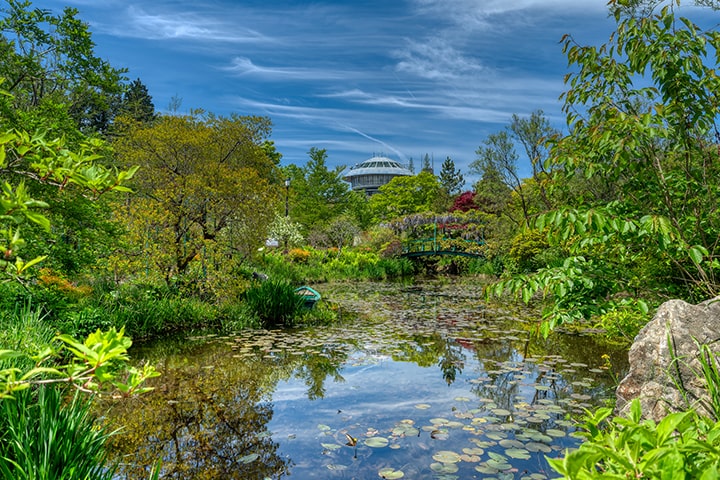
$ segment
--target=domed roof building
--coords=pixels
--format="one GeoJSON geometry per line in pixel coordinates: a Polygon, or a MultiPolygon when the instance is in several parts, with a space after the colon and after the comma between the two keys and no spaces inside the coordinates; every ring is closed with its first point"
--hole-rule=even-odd
{"type": "Polygon", "coordinates": [[[412,176],[413,174],[408,168],[396,161],[383,156],[373,156],[373,157],[351,167],[345,175],[343,179],[351,184],[352,190],[357,191],[364,191],[368,196],[377,193],[379,187],[388,183],[395,177],[400,176],[412,176]]]}

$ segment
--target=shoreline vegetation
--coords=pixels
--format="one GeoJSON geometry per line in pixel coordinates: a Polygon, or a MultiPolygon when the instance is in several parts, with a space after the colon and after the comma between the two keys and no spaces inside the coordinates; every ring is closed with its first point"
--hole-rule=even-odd
{"type": "MultiPolygon", "coordinates": [[[[604,46],[581,46],[569,34],[560,41],[570,66],[562,108],[567,117],[567,134],[554,129],[541,110],[513,118],[507,127],[483,139],[469,168],[478,179],[467,192],[463,175],[448,156],[437,176],[426,153],[420,172],[393,179],[368,198],[342,181],[342,167],[328,168],[326,149],[310,148],[306,165],[285,165],[271,138],[272,119],[261,116],[232,114],[226,117],[196,109],[187,114],[157,112],[146,86],[96,56],[89,27],[71,7],[59,13],[33,8],[30,2],[7,1],[0,14],[4,60],[0,68],[0,410],[0,475],[18,479],[112,478],[112,466],[106,466],[103,444],[109,434],[87,414],[92,395],[136,395],[144,393],[143,381],[157,374],[150,365],[141,370],[129,366],[130,343],[200,329],[232,330],[332,323],[338,312],[329,301],[308,310],[297,307],[293,288],[332,281],[393,280],[425,275],[462,275],[487,284],[486,301],[519,302],[540,308],[536,334],[548,336],[559,328],[589,327],[629,344],[660,303],[673,297],[696,303],[720,294],[720,184],[719,128],[720,80],[715,59],[720,48],[717,30],[704,30],[682,16],[678,1],[611,0],[607,7],[617,26],[604,46]],[[454,252],[464,248],[481,258],[438,256],[410,260],[400,255],[411,240],[454,252]],[[532,166],[532,177],[520,179],[517,148],[523,150],[532,166]],[[277,248],[262,247],[274,238],[277,248]]],[[[635,407],[630,418],[610,418],[610,411],[589,412],[585,425],[589,435],[581,448],[553,466],[567,478],[590,478],[598,474],[623,472],[637,478],[655,478],[662,472],[684,472],[678,478],[718,478],[720,470],[720,421],[688,409],[657,424],[645,422],[635,407]]],[[[713,392],[720,383],[715,355],[709,353],[703,379],[713,392]]],[[[695,2],[711,13],[720,9],[716,2],[695,2]]]]}

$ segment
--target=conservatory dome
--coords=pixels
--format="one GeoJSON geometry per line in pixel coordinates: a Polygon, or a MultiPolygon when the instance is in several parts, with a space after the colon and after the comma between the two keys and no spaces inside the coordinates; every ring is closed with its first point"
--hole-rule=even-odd
{"type": "Polygon", "coordinates": [[[396,161],[383,156],[373,156],[373,157],[353,166],[346,173],[342,179],[351,183],[353,191],[364,191],[368,196],[377,193],[379,187],[390,182],[392,178],[399,176],[410,176],[414,174],[403,165],[396,161]]]}

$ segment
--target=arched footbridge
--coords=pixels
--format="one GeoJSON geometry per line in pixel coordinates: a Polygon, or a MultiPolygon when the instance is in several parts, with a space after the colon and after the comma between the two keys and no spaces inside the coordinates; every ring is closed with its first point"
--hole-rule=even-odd
{"type": "Polygon", "coordinates": [[[479,241],[456,239],[432,238],[408,240],[402,243],[402,257],[413,258],[417,257],[438,255],[453,256],[461,256],[475,258],[480,258],[484,257],[484,241],[479,241]]]}

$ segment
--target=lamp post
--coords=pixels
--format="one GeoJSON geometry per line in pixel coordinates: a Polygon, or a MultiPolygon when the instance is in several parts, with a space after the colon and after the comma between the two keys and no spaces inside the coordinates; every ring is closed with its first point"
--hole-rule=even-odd
{"type": "MultiPolygon", "coordinates": [[[[285,209],[286,229],[287,227],[289,212],[289,196],[290,178],[286,178],[284,182],[285,188],[286,188],[285,209]]],[[[288,253],[287,243],[288,245],[288,237],[287,232],[285,232],[284,243],[284,253],[288,253]]]]}
{"type": "Polygon", "coordinates": [[[286,178],[284,182],[285,188],[286,188],[285,209],[285,217],[288,217],[289,213],[289,194],[290,178],[286,178]]]}

